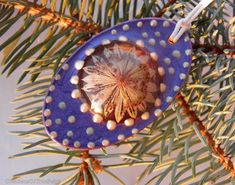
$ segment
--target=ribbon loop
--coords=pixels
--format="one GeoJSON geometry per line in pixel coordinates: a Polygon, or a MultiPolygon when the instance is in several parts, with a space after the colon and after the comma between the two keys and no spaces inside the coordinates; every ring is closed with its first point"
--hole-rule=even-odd
{"type": "Polygon", "coordinates": [[[184,33],[186,31],[191,27],[191,24],[202,11],[214,0],[202,0],[188,15],[188,16],[178,21],[175,28],[173,32],[169,38],[169,42],[173,44],[177,42],[179,39],[184,33]]]}

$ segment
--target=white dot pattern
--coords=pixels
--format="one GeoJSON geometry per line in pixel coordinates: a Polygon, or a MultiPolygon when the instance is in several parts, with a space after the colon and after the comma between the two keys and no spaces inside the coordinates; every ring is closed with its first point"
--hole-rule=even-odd
{"type": "MultiPolygon", "coordinates": [[[[187,70],[190,66],[190,60],[186,58],[185,63],[179,58],[185,59],[186,56],[192,56],[192,49],[187,49],[183,50],[180,48],[173,50],[174,46],[170,45],[164,38],[162,33],[157,29],[164,27],[166,30],[172,24],[168,21],[160,22],[152,20],[147,23],[142,21],[136,22],[134,26],[140,28],[140,36],[135,40],[135,44],[140,47],[159,48],[162,50],[165,48],[169,49],[168,54],[162,57],[162,53],[157,50],[150,50],[149,56],[156,62],[158,62],[158,74],[164,78],[166,77],[171,79],[176,78],[181,80],[185,80],[187,76],[187,70]],[[175,63],[177,61],[183,70],[179,71],[175,63]],[[152,34],[147,30],[145,28],[156,29],[152,34]]],[[[93,115],[91,118],[96,124],[105,121],[105,129],[109,132],[125,127],[131,127],[129,131],[132,134],[136,134],[140,131],[135,127],[135,119],[130,118],[123,121],[121,125],[112,120],[104,120],[102,115],[104,111],[96,111],[91,103],[86,103],[87,101],[80,86],[71,86],[71,84],[78,85],[80,75],[75,75],[70,77],[70,86],[74,88],[71,93],[70,98],[77,99],[72,101],[84,102],[79,104],[80,112],[86,114],[91,111],[93,115]]],[[[164,94],[164,96],[153,97],[155,98],[154,104],[156,109],[152,112],[142,112],[139,116],[143,121],[150,119],[153,113],[157,117],[161,116],[164,110],[162,108],[166,103],[170,103],[174,100],[171,94],[169,97],[169,92],[172,92],[172,88],[176,92],[180,91],[181,82],[168,88],[168,83],[163,80],[160,83],[160,93],[164,94]]],[[[45,109],[43,113],[46,118],[45,125],[49,129],[53,129],[53,127],[58,127],[65,124],[72,124],[76,122],[80,124],[79,119],[79,115],[68,115],[64,118],[56,115],[61,118],[53,119],[54,109],[45,109]]],[[[76,133],[71,128],[65,131],[65,138],[58,139],[65,147],[70,145],[76,148],[85,147],[92,149],[100,146],[95,146],[97,141],[90,139],[84,143],[80,137],[76,138],[76,133]]],[[[85,70],[84,65],[86,68],[85,61],[87,60],[81,57],[70,66],[69,63],[65,63],[61,68],[65,71],[62,73],[55,75],[54,79],[58,81],[62,79],[65,72],[71,69],[77,70],[76,73],[71,73],[71,74],[81,73],[79,72],[85,70]]],[[[118,28],[112,30],[108,33],[113,35],[112,37],[122,42],[131,42],[131,38],[125,34],[135,29],[127,23],[118,28]]],[[[54,91],[59,86],[50,85],[48,95],[45,99],[45,102],[49,108],[55,101],[54,93],[60,90],[54,91]]],[[[95,131],[95,127],[88,127],[83,129],[88,138],[93,138],[96,133],[95,131]]],[[[108,45],[113,43],[111,37],[108,37],[103,39],[100,39],[99,44],[103,45],[104,49],[108,45]]],[[[110,140],[107,138],[100,138],[97,144],[105,147],[110,145],[110,140]]],[[[57,108],[62,109],[66,112],[69,107],[64,101],[58,102],[57,100],[57,108]]],[[[117,140],[121,141],[130,136],[122,133],[112,132],[114,133],[117,140]]],[[[87,56],[91,56],[95,52],[95,48],[84,49],[84,54],[87,56]]],[[[51,130],[53,131],[48,132],[52,138],[58,138],[58,132],[51,130]]],[[[183,37],[185,42],[189,42],[191,38],[187,37],[183,37]]],[[[61,81],[53,83],[61,83],[61,81]]],[[[95,47],[92,44],[91,47],[95,47]]]]}

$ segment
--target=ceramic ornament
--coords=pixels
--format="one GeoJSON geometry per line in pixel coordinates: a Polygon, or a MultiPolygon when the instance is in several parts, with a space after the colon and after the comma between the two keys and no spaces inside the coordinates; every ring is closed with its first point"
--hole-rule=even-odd
{"type": "Polygon", "coordinates": [[[168,20],[156,18],[146,18],[142,19],[128,21],[105,30],[85,43],[68,59],[55,76],[46,96],[43,109],[43,119],[46,130],[52,139],[66,147],[77,149],[91,149],[105,147],[123,140],[139,132],[158,118],[166,109],[173,100],[185,81],[187,77],[192,58],[191,54],[192,50],[190,39],[186,33],[174,44],[170,44],[168,40],[175,27],[175,23],[168,20]]]}

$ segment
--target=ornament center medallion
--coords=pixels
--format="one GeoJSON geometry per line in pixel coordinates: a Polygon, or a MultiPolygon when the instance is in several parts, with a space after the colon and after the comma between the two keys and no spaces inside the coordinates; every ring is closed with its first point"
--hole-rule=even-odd
{"type": "Polygon", "coordinates": [[[77,49],[74,53],[61,67],[55,76],[45,98],[43,109],[43,121],[47,132],[53,140],[68,148],[75,149],[92,149],[105,147],[124,140],[142,130],[160,118],[169,105],[173,102],[175,97],[187,79],[191,64],[192,58],[192,49],[191,40],[185,32],[175,44],[169,44],[168,40],[173,31],[176,26],[174,22],[165,19],[155,18],[144,18],[124,22],[105,30],[93,37],[77,49]]]}
{"type": "Polygon", "coordinates": [[[87,96],[90,103],[92,112],[100,114],[106,120],[113,120],[118,123],[126,119],[131,118],[135,119],[142,113],[153,107],[159,89],[160,79],[157,69],[157,65],[150,56],[148,51],[131,43],[114,42],[114,43],[104,46],[97,47],[92,55],[88,57],[86,61],[87,65],[83,69],[84,71],[82,79],[82,89],[87,96]]]}

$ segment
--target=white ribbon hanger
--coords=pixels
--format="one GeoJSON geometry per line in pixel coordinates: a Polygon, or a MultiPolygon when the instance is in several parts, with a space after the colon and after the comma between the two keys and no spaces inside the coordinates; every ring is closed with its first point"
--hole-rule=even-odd
{"type": "Polygon", "coordinates": [[[179,39],[184,33],[186,31],[191,28],[191,24],[200,13],[214,0],[202,0],[186,17],[178,21],[175,28],[173,32],[169,38],[169,42],[174,43],[176,43],[179,39]]]}

